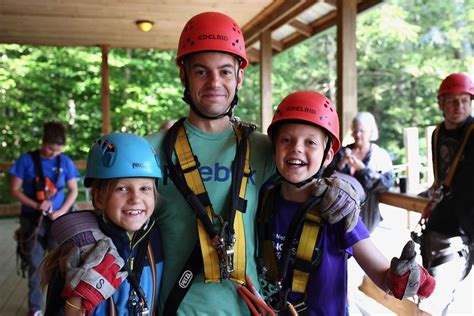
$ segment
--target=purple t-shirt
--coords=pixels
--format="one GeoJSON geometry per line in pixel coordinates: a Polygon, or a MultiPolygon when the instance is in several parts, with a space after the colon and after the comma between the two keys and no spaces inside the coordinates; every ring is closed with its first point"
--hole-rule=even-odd
{"type": "MultiPolygon", "coordinates": [[[[347,303],[347,260],[352,254],[352,246],[359,241],[368,238],[369,234],[360,218],[354,230],[349,233],[345,233],[343,221],[332,225],[327,223],[322,226],[320,230],[316,246],[321,252],[321,260],[318,266],[312,268],[309,278],[306,293],[307,298],[305,300],[311,315],[345,315],[347,303]]],[[[275,204],[277,207],[274,214],[274,226],[273,245],[278,261],[281,257],[282,247],[292,219],[295,214],[302,203],[293,202],[285,200],[277,193],[275,204]]],[[[290,291],[288,295],[288,301],[292,303],[297,303],[304,299],[304,294],[296,293],[290,291]]],[[[287,281],[291,286],[292,274],[292,264],[290,264],[287,276],[287,281]]],[[[296,253],[296,245],[293,252],[296,253]]],[[[315,259],[315,253],[312,258],[315,259]]],[[[283,286],[288,287],[286,283],[283,286]]]]}

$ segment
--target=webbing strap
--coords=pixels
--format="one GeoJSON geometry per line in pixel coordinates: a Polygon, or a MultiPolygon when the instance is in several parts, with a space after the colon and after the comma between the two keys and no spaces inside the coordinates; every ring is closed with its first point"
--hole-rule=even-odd
{"type": "Polygon", "coordinates": [[[292,291],[300,293],[304,293],[307,285],[314,252],[319,232],[320,231],[321,219],[313,210],[309,210],[306,215],[296,254],[296,259],[294,267],[292,285],[292,291]]]}
{"type": "MultiPolygon", "coordinates": [[[[175,144],[175,150],[177,158],[187,184],[194,194],[198,196],[207,192],[199,172],[198,166],[187,137],[184,127],[181,126],[178,130],[178,133],[175,144]]],[[[198,217],[197,222],[198,232],[201,248],[202,259],[203,257],[205,280],[207,282],[220,282],[220,267],[217,252],[209,237],[205,228],[201,220],[198,217]]],[[[210,204],[209,205],[205,205],[206,213],[211,222],[214,217],[214,213],[210,204]]]]}
{"type": "MultiPolygon", "coordinates": [[[[294,263],[292,267],[293,271],[293,277],[291,281],[291,291],[305,294],[310,272],[317,262],[318,258],[312,260],[315,253],[316,246],[322,224],[322,221],[315,206],[321,201],[321,197],[313,197],[301,205],[296,212],[290,224],[284,243],[280,261],[277,263],[272,241],[273,235],[273,224],[272,215],[274,204],[274,196],[273,191],[278,190],[278,185],[261,194],[260,196],[258,237],[259,239],[258,252],[257,254],[259,261],[261,271],[264,265],[266,271],[265,274],[270,282],[282,284],[286,278],[292,253],[292,248],[293,242],[297,236],[298,227],[302,227],[299,239],[294,263]]],[[[286,309],[286,298],[288,291],[284,289],[280,289],[278,296],[278,308],[286,309]]],[[[274,293],[267,291],[264,295],[271,300],[274,293]]],[[[267,290],[262,284],[264,293],[267,290]]],[[[316,256],[321,255],[317,252],[316,256]]]]}
{"type": "MultiPolygon", "coordinates": [[[[449,168],[443,184],[446,188],[450,186],[459,162],[461,159],[466,144],[468,140],[470,135],[474,129],[474,123],[471,123],[465,134],[463,141],[457,152],[455,157],[450,167],[449,168]]],[[[438,153],[437,148],[438,136],[440,128],[442,123],[436,127],[434,132],[433,141],[434,149],[435,147],[434,154],[434,171],[435,181],[437,185],[439,185],[438,162],[438,153]]]]}
{"type": "MultiPolygon", "coordinates": [[[[244,209],[245,205],[241,203],[235,202],[237,204],[235,207],[235,213],[233,226],[236,240],[234,247],[235,250],[234,261],[235,272],[230,275],[232,280],[241,284],[245,283],[246,271],[246,249],[245,241],[246,239],[244,227],[243,218],[244,209]]],[[[251,171],[250,166],[250,143],[247,139],[246,144],[245,164],[244,165],[243,176],[237,175],[240,179],[240,186],[238,198],[242,201],[245,200],[246,189],[251,171]]],[[[238,146],[242,145],[242,135],[241,130],[233,127],[238,139],[238,146]]]]}
{"type": "MultiPolygon", "coordinates": [[[[186,134],[184,127],[180,125],[175,144],[175,149],[176,155],[187,185],[196,196],[207,196],[207,192],[198,169],[199,165],[193,153],[186,134]]],[[[198,218],[197,223],[200,246],[204,268],[205,282],[221,282],[221,268],[219,258],[215,247],[202,221],[198,218]]],[[[245,263],[246,259],[245,242],[245,233],[242,214],[242,210],[236,210],[233,222],[233,230],[235,234],[234,256],[234,271],[231,275],[231,279],[242,284],[245,282],[245,263]]],[[[246,187],[250,173],[250,157],[249,142],[247,141],[244,170],[239,192],[239,197],[243,200],[245,196],[246,187]]],[[[210,203],[204,206],[208,217],[211,223],[214,217],[214,212],[210,203]]],[[[238,140],[239,145],[242,137],[239,129],[235,129],[238,140]]]]}

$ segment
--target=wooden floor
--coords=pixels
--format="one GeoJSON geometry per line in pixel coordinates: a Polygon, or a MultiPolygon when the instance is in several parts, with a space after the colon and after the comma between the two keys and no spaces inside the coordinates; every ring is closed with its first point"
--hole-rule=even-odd
{"type": "Polygon", "coordinates": [[[19,225],[16,218],[0,219],[0,316],[24,316],[28,312],[27,303],[27,280],[18,275],[16,269],[16,244],[13,238],[13,232],[19,225]]]}

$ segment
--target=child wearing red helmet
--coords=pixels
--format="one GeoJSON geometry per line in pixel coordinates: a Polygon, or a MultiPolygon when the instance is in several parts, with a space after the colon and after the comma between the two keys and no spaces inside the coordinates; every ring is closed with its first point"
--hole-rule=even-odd
{"type": "Polygon", "coordinates": [[[371,241],[367,230],[359,217],[352,217],[359,212],[351,212],[350,208],[359,207],[358,198],[352,193],[349,185],[338,178],[321,178],[322,170],[330,163],[340,146],[338,116],[330,100],[318,93],[310,91],[298,91],[287,96],[280,104],[268,129],[268,134],[273,145],[274,159],[281,178],[271,188],[263,191],[258,215],[259,225],[259,245],[258,253],[260,268],[259,274],[263,295],[269,305],[282,314],[302,313],[309,315],[345,315],[347,306],[347,261],[349,256],[353,256],[371,279],[382,289],[389,290],[399,299],[416,295],[427,298],[434,288],[434,281],[423,268],[414,262],[415,254],[412,241],[405,247],[400,258],[393,258],[391,265],[377,249],[371,241]],[[342,204],[346,211],[339,214],[344,220],[328,220],[324,213],[335,204],[342,204]],[[335,187],[340,188],[335,195],[346,197],[330,199],[335,187]],[[417,286],[412,286],[415,279],[417,286]]]}

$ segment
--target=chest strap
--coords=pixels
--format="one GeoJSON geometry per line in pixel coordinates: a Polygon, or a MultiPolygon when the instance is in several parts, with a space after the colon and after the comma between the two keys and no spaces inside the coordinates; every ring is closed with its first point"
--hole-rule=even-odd
{"type": "Polygon", "coordinates": [[[306,289],[310,271],[313,261],[312,259],[316,246],[317,239],[319,234],[321,223],[321,219],[313,210],[309,210],[306,214],[297,250],[293,271],[292,290],[299,293],[304,293],[306,289]]]}
{"type": "MultiPolygon", "coordinates": [[[[446,189],[450,186],[459,162],[461,159],[467,142],[471,134],[474,129],[474,123],[470,123],[468,128],[466,132],[462,142],[451,165],[448,170],[448,172],[444,180],[443,185],[446,189]]],[[[435,183],[437,187],[441,185],[438,172],[438,147],[437,149],[438,141],[439,131],[443,123],[440,123],[436,128],[433,133],[434,133],[433,138],[433,145],[435,149],[433,152],[434,171],[435,183]]]]}
{"type": "MultiPolygon", "coordinates": [[[[305,293],[307,286],[310,272],[313,267],[319,264],[320,252],[315,253],[316,246],[322,223],[321,217],[315,207],[320,201],[321,197],[314,197],[309,200],[300,206],[292,220],[283,245],[281,260],[277,263],[272,241],[273,235],[273,219],[271,215],[273,212],[274,194],[263,193],[263,202],[260,207],[262,217],[259,217],[260,224],[259,233],[259,255],[260,266],[259,277],[262,287],[263,294],[268,303],[277,311],[286,309],[287,299],[287,295],[290,290],[282,288],[284,282],[287,278],[288,270],[292,254],[293,242],[297,237],[298,228],[302,227],[292,269],[293,273],[291,284],[291,291],[299,293],[305,293]]],[[[300,302],[297,306],[305,306],[304,302],[300,302]]],[[[271,189],[271,191],[277,190],[278,187],[271,189]]],[[[303,311],[305,307],[298,310],[303,311]]]]}
{"type": "Polygon", "coordinates": [[[171,153],[167,153],[168,166],[170,170],[170,176],[175,184],[197,215],[197,224],[200,246],[204,269],[205,282],[219,282],[223,279],[229,278],[241,284],[245,282],[246,253],[245,246],[245,233],[242,213],[245,213],[246,203],[245,196],[246,188],[250,174],[250,147],[248,139],[251,132],[250,128],[234,127],[237,140],[237,149],[232,171],[232,206],[230,219],[226,221],[214,212],[212,205],[198,169],[200,165],[198,159],[193,153],[183,123],[184,119],[180,119],[168,132],[165,142],[165,147],[169,148],[174,142],[174,149],[180,170],[177,169],[171,159],[171,153]]]}

